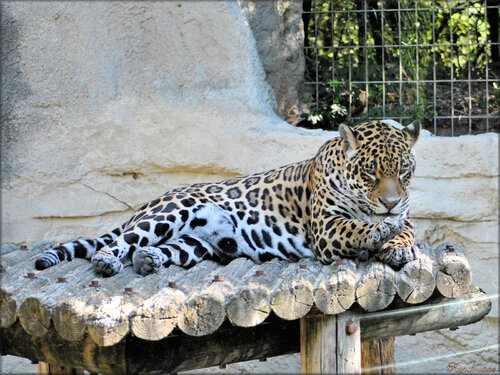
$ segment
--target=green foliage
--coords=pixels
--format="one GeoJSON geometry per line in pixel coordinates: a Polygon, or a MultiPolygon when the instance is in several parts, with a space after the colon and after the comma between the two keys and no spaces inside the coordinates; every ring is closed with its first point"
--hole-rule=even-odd
{"type": "Polygon", "coordinates": [[[408,122],[414,119],[432,119],[436,113],[427,109],[433,101],[433,84],[420,83],[416,81],[431,81],[435,79],[484,78],[487,63],[491,63],[491,53],[486,46],[489,35],[489,26],[485,20],[484,1],[448,0],[422,1],[368,0],[364,1],[346,0],[316,0],[316,13],[310,15],[306,36],[306,57],[307,63],[306,82],[319,82],[319,100],[311,99],[315,104],[313,113],[303,115],[303,126],[316,128],[335,129],[340,122],[354,123],[370,117],[390,117],[409,116],[408,122]],[[344,114],[349,108],[352,115],[344,114]]]}

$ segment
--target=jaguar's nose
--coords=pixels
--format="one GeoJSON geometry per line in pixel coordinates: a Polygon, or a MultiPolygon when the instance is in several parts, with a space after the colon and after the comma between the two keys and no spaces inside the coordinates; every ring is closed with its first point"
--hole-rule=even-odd
{"type": "Polygon", "coordinates": [[[393,199],[387,199],[380,197],[379,196],[379,200],[389,211],[392,209],[400,202],[401,198],[395,200],[393,199]]]}

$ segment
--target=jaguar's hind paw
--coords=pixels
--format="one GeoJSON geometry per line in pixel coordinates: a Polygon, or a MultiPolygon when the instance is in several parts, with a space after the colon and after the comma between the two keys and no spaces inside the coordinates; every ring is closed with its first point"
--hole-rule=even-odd
{"type": "Polygon", "coordinates": [[[134,252],[132,259],[133,265],[136,272],[144,276],[154,273],[158,272],[164,262],[164,255],[157,254],[157,249],[153,247],[145,247],[147,248],[142,248],[134,252]]]}
{"type": "Polygon", "coordinates": [[[115,257],[101,254],[97,253],[92,258],[92,265],[96,274],[97,274],[103,277],[109,277],[114,275],[122,271],[123,265],[120,260],[115,257]]]}

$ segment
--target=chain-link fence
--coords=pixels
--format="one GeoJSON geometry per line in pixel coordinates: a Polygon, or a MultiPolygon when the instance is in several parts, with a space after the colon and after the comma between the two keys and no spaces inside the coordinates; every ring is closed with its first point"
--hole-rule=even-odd
{"type": "Polygon", "coordinates": [[[419,118],[427,129],[438,135],[459,135],[500,130],[500,72],[498,36],[499,14],[498,0],[475,1],[471,0],[454,1],[328,0],[304,0],[303,17],[305,28],[306,83],[311,100],[311,113],[303,117],[302,126],[335,129],[340,122],[355,123],[367,119],[381,119],[392,118],[406,123],[419,118]]]}

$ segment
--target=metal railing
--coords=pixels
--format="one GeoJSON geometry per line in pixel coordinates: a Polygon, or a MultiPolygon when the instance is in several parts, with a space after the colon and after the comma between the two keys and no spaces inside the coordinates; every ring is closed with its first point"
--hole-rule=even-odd
{"type": "Polygon", "coordinates": [[[306,24],[305,54],[306,58],[306,84],[310,89],[312,100],[311,110],[320,115],[328,115],[333,121],[346,119],[332,112],[340,107],[346,108],[348,122],[354,123],[366,119],[378,119],[393,118],[405,123],[417,118],[423,121],[425,128],[439,135],[450,135],[473,134],[500,130],[500,65],[498,54],[498,36],[492,41],[491,22],[487,17],[499,9],[492,1],[453,1],[449,0],[417,1],[361,0],[357,1],[311,0],[309,10],[305,5],[303,17],[306,24]]]}

